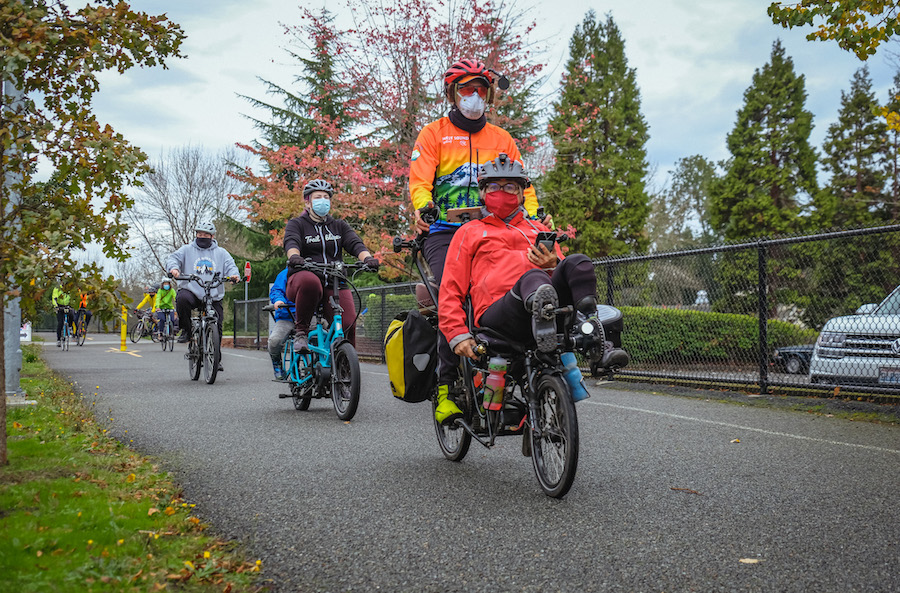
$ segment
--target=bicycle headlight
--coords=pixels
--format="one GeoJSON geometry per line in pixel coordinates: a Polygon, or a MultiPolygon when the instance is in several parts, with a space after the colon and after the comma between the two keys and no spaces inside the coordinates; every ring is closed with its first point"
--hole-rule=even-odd
{"type": "Polygon", "coordinates": [[[585,335],[591,335],[594,331],[594,325],[589,321],[584,321],[580,327],[580,331],[585,335]]]}

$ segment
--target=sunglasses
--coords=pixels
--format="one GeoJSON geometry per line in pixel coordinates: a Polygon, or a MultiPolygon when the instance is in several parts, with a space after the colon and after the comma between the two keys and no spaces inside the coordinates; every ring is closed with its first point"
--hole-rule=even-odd
{"type": "Polygon", "coordinates": [[[486,98],[488,90],[486,87],[479,85],[474,85],[470,86],[457,86],[457,93],[462,97],[466,97],[471,96],[476,93],[482,98],[486,98]]]}
{"type": "Polygon", "coordinates": [[[510,182],[502,185],[495,183],[488,183],[485,188],[488,193],[496,192],[501,190],[507,193],[513,194],[517,194],[520,190],[520,186],[515,183],[510,182]]]}

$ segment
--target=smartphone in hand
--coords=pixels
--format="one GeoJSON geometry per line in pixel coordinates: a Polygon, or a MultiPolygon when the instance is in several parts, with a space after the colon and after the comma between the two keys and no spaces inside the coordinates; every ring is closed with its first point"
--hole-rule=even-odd
{"type": "Polygon", "coordinates": [[[557,237],[557,232],[539,231],[536,238],[535,243],[535,247],[538,247],[539,245],[543,245],[552,253],[554,250],[554,245],[556,241],[557,237]]]}

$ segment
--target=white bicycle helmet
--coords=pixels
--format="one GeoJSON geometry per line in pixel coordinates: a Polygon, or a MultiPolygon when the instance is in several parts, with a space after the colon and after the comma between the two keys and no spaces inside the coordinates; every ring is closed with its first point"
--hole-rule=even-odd
{"type": "Polygon", "coordinates": [[[195,228],[195,232],[205,232],[214,235],[216,234],[216,229],[213,223],[207,220],[202,221],[198,222],[195,228]]]}

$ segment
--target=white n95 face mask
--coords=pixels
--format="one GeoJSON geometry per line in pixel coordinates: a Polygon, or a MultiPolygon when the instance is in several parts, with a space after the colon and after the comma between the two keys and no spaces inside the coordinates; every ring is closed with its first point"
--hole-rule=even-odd
{"type": "Polygon", "coordinates": [[[481,118],[485,111],[486,104],[484,99],[479,94],[475,93],[465,97],[458,97],[457,106],[464,117],[471,120],[477,120],[481,118]]]}

